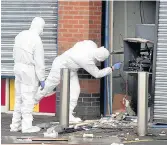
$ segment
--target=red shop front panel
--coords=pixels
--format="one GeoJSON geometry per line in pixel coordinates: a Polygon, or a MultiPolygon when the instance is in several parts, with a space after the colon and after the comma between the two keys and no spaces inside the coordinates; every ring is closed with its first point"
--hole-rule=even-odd
{"type": "Polygon", "coordinates": [[[6,102],[5,99],[6,101],[6,79],[1,79],[1,106],[5,106],[6,102]]]}
{"type": "Polygon", "coordinates": [[[54,94],[50,96],[42,99],[39,104],[39,112],[48,113],[56,113],[56,94],[54,94]]]}

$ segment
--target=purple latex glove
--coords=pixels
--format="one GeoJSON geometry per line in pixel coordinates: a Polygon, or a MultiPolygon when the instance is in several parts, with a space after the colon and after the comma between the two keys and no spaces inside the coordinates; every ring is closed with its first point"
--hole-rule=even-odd
{"type": "Polygon", "coordinates": [[[41,81],[40,83],[41,87],[41,89],[44,89],[45,85],[45,81],[41,81]]]}
{"type": "Polygon", "coordinates": [[[116,70],[120,69],[121,68],[121,64],[123,63],[117,63],[113,65],[113,69],[116,70]]]}

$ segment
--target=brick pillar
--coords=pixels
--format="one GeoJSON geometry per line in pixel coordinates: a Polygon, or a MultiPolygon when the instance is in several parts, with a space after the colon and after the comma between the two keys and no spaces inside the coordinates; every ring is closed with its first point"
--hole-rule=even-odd
{"type": "MultiPolygon", "coordinates": [[[[102,6],[102,2],[100,1],[81,1],[77,0],[79,1],[59,1],[59,10],[58,37],[58,54],[61,54],[66,50],[70,48],[77,42],[83,40],[92,40],[98,44],[99,47],[101,44],[101,24],[102,6]]],[[[88,119],[90,115],[95,117],[100,115],[100,81],[99,79],[95,79],[88,74],[87,72],[82,69],[80,69],[78,73],[80,81],[81,88],[81,92],[77,107],[76,108],[77,115],[84,116],[85,115],[88,119]]]]}

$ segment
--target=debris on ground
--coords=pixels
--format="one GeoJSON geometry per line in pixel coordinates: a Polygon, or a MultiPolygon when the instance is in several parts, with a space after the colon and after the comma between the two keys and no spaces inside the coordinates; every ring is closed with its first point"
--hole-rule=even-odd
{"type": "Polygon", "coordinates": [[[163,131],[160,133],[164,134],[167,132],[163,131]]]}
{"type": "Polygon", "coordinates": [[[123,145],[125,144],[113,143],[110,145],[123,145]]]}
{"type": "MultiPolygon", "coordinates": [[[[128,133],[130,130],[134,130],[134,129],[136,126],[137,125],[132,122],[133,121],[119,120],[115,117],[120,114],[119,113],[106,117],[104,117],[99,120],[88,121],[88,120],[81,123],[70,125],[70,127],[66,128],[64,126],[58,125],[53,125],[52,123],[51,127],[47,128],[47,130],[44,134],[44,136],[49,137],[57,137],[58,135],[62,135],[70,133],[79,132],[77,131],[81,131],[83,132],[82,136],[80,133],[80,136],[85,138],[90,136],[92,137],[92,135],[89,134],[92,134],[94,132],[98,132],[95,130],[101,130],[106,131],[107,128],[108,132],[116,132],[121,131],[124,129],[128,130],[128,133]]],[[[51,125],[45,124],[40,124],[40,127],[46,127],[51,125]]],[[[121,134],[118,136],[124,137],[129,134],[126,134],[127,132],[122,134],[121,134]]],[[[123,117],[126,118],[126,117],[127,116],[123,117]]],[[[133,118],[132,116],[133,120],[135,117],[133,118]]],[[[94,134],[93,136],[94,137],[94,134]]]]}
{"type": "Polygon", "coordinates": [[[56,123],[44,123],[36,125],[42,128],[47,130],[43,133],[45,138],[47,137],[51,138],[55,138],[69,136],[73,136],[85,139],[98,138],[108,137],[113,135],[117,135],[121,140],[126,140],[132,139],[131,134],[130,136],[129,132],[134,135],[133,141],[137,136],[135,134],[135,130],[137,123],[132,122],[138,118],[135,116],[129,116],[129,113],[130,115],[134,115],[133,113],[121,112],[122,113],[118,112],[117,113],[110,115],[112,116],[103,117],[99,120],[86,120],[86,121],[71,125],[67,128],[56,123]],[[117,133],[119,132],[120,134],[117,133]]]}
{"type": "Polygon", "coordinates": [[[162,132],[158,135],[162,136],[166,136],[166,132],[164,131],[160,131],[162,132]]]}
{"type": "Polygon", "coordinates": [[[84,133],[83,136],[83,138],[93,138],[95,136],[92,134],[88,134],[84,133]]]}
{"type": "Polygon", "coordinates": [[[51,124],[49,123],[43,123],[35,125],[42,129],[46,129],[50,127],[51,124]]]}
{"type": "Polygon", "coordinates": [[[44,133],[44,137],[57,138],[58,136],[58,132],[57,132],[54,131],[50,133],[46,132],[44,133]]]}
{"type": "Polygon", "coordinates": [[[21,143],[24,143],[22,142],[27,143],[31,143],[32,141],[32,139],[28,138],[17,138],[16,140],[21,143]]]}
{"type": "Polygon", "coordinates": [[[132,108],[131,109],[130,102],[126,99],[124,99],[126,108],[126,113],[131,116],[135,116],[136,115],[132,108]]]}
{"type": "Polygon", "coordinates": [[[136,119],[137,121],[137,116],[126,116],[124,120],[127,121],[131,121],[135,122],[136,119]]]}
{"type": "Polygon", "coordinates": [[[121,120],[119,122],[116,118],[110,117],[105,117],[103,118],[102,118],[97,122],[94,123],[93,128],[134,128],[134,125],[130,123],[132,123],[133,122],[121,120]]]}
{"type": "Polygon", "coordinates": [[[125,119],[126,116],[135,116],[136,115],[132,108],[131,109],[130,103],[125,97],[123,100],[124,103],[123,103],[125,107],[125,110],[122,111],[118,113],[116,113],[116,118],[115,116],[116,120],[120,121],[125,119]]]}
{"type": "Polygon", "coordinates": [[[57,126],[53,126],[47,129],[47,132],[48,134],[56,132],[59,133],[64,131],[65,127],[61,125],[55,125],[57,126]]]}
{"type": "Polygon", "coordinates": [[[35,125],[42,129],[46,129],[59,124],[59,122],[50,122],[48,123],[43,123],[37,124],[35,125]]]}

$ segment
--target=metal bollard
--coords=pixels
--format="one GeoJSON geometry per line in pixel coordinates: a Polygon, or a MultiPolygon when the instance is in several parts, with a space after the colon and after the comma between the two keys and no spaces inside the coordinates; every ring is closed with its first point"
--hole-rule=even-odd
{"type": "Polygon", "coordinates": [[[69,127],[69,111],[70,95],[70,73],[69,69],[64,68],[64,69],[61,70],[61,84],[60,99],[60,115],[59,113],[60,119],[60,125],[64,126],[65,127],[69,127]]]}
{"type": "Polygon", "coordinates": [[[147,134],[148,116],[147,117],[148,111],[147,113],[148,107],[148,83],[149,73],[147,72],[138,72],[138,125],[137,129],[139,137],[140,136],[145,136],[147,134]]]}

